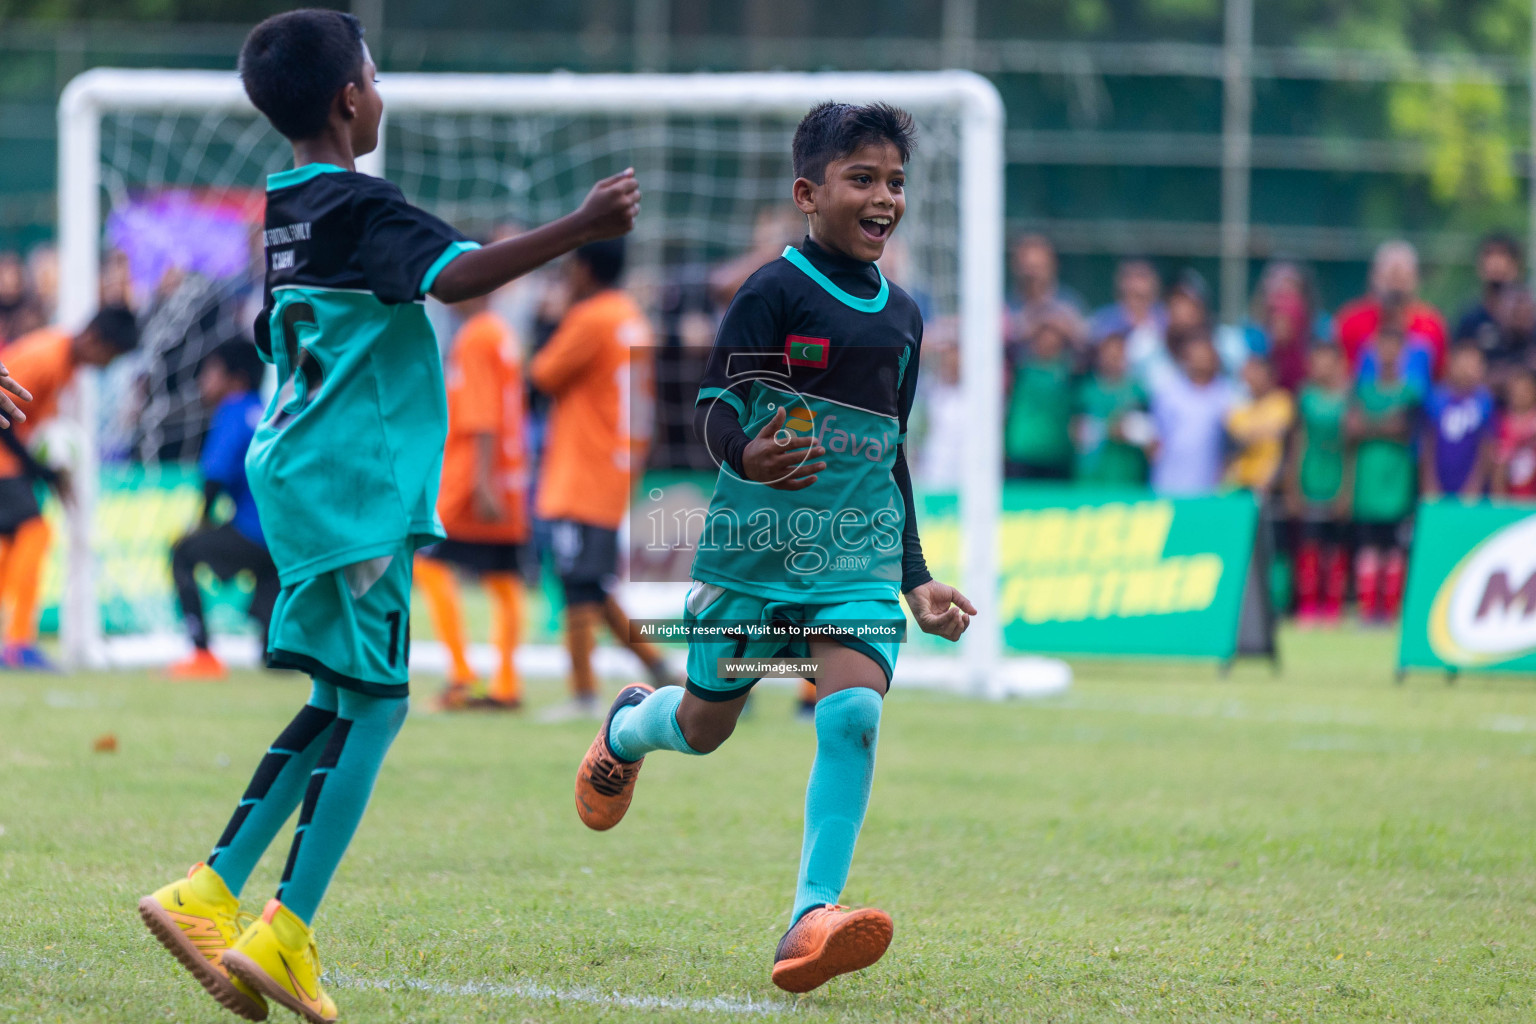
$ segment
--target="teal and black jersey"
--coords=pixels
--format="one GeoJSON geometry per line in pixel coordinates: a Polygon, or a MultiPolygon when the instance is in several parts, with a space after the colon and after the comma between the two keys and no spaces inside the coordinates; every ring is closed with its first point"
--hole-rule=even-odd
{"type": "Polygon", "coordinates": [[[811,604],[894,597],[929,579],[919,546],[903,443],[914,396],[923,323],[917,305],[904,291],[886,281],[875,265],[834,254],[808,238],[753,274],[737,293],[721,324],[699,393],[695,424],[721,466],[691,573],[697,580],[756,595],[811,604]],[[815,436],[827,451],[816,484],[796,491],[780,490],[743,478],[741,455],[747,443],[782,406],[787,410],[786,433],[815,436]]]}
{"type": "Polygon", "coordinates": [[[438,540],[445,535],[434,511],[448,421],[439,349],[422,300],[438,274],[454,257],[476,246],[444,222],[410,205],[393,183],[326,164],[311,164],[268,177],[265,223],[266,299],[256,326],[257,348],[276,367],[279,389],[266,409],[246,457],[249,481],[282,583],[287,587],[336,568],[438,540]]]}

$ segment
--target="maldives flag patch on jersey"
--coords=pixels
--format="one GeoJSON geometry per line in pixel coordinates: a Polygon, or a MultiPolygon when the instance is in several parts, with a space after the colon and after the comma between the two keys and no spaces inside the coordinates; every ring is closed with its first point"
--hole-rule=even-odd
{"type": "Polygon", "coordinates": [[[786,351],[788,362],[792,365],[826,368],[828,364],[828,357],[831,343],[830,339],[793,335],[787,335],[786,340],[786,351]]]}

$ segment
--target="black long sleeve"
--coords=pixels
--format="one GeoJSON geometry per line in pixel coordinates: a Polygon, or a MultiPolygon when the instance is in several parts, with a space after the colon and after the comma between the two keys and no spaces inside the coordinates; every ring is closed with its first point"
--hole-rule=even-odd
{"type": "Polygon", "coordinates": [[[921,546],[916,519],[915,503],[910,472],[905,456],[905,443],[897,447],[892,475],[903,500],[905,515],[903,534],[902,576],[901,591],[905,593],[932,580],[921,546]]]}
{"type": "Polygon", "coordinates": [[[897,447],[891,474],[904,502],[905,514],[903,534],[902,575],[901,591],[905,593],[932,580],[922,550],[918,530],[911,476],[905,453],[909,417],[917,395],[917,383],[921,345],[921,327],[920,323],[917,344],[908,363],[904,365],[898,385],[898,416],[901,439],[897,447]]]}
{"type": "Polygon", "coordinates": [[[706,446],[717,464],[728,466],[742,479],[746,479],[743,460],[744,450],[750,440],[742,427],[736,409],[727,401],[701,401],[695,406],[694,427],[696,435],[706,446]]]}

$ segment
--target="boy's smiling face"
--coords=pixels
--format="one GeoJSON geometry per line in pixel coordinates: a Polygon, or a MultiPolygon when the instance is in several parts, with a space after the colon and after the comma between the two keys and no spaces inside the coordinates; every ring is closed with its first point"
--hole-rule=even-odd
{"type": "Polygon", "coordinates": [[[864,146],[840,159],[829,161],[821,185],[803,177],[795,179],[793,194],[797,207],[810,218],[810,236],[824,247],[867,263],[877,261],[905,211],[905,172],[898,149],[888,141],[864,146]]]}

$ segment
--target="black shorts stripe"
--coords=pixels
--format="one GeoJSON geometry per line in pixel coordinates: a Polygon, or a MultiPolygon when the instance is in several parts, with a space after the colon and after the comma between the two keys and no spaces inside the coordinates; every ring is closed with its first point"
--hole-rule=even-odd
{"type": "MultiPolygon", "coordinates": [[[[273,669],[288,669],[303,672],[323,682],[369,696],[393,698],[409,697],[409,683],[382,683],[358,679],[335,671],[311,656],[280,649],[269,650],[266,659],[267,667],[273,669]]],[[[409,657],[409,631],[407,627],[406,634],[406,656],[409,657]]]]}

